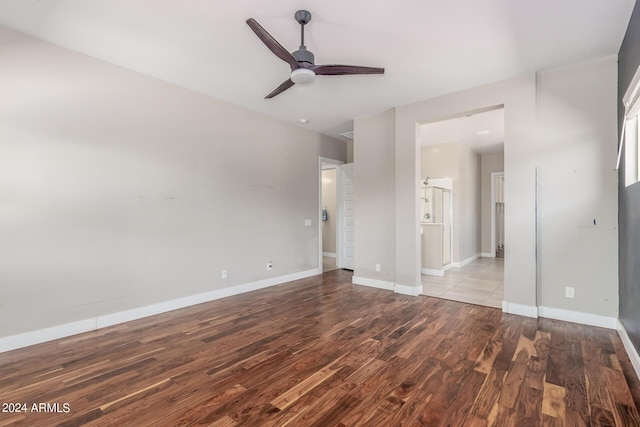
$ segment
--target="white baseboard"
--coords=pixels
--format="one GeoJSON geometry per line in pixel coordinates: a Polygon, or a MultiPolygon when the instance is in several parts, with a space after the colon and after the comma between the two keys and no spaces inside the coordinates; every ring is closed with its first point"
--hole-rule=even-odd
{"type": "Polygon", "coordinates": [[[411,286],[407,285],[395,284],[394,291],[396,293],[413,296],[417,296],[421,293],[422,289],[422,286],[411,286]]]}
{"type": "Polygon", "coordinates": [[[617,327],[618,333],[624,346],[626,351],[633,366],[637,376],[640,377],[640,357],[636,349],[630,339],[623,324],[617,318],[617,327]]]}
{"type": "Polygon", "coordinates": [[[352,282],[353,284],[377,288],[380,289],[387,290],[402,294],[414,296],[418,296],[422,290],[422,286],[412,286],[396,284],[392,282],[360,277],[356,276],[352,276],[352,282]]]}
{"type": "Polygon", "coordinates": [[[538,308],[535,306],[530,306],[502,301],[502,312],[506,313],[524,316],[534,318],[538,318],[538,308]]]}
{"type": "Polygon", "coordinates": [[[555,308],[543,307],[538,307],[538,315],[541,317],[565,321],[587,325],[613,329],[617,329],[618,325],[618,319],[616,318],[603,316],[587,313],[555,308]]]}
{"type": "Polygon", "coordinates": [[[360,277],[354,275],[352,278],[352,283],[358,285],[367,286],[382,289],[393,291],[395,284],[392,282],[373,279],[360,277]]]}
{"type": "Polygon", "coordinates": [[[323,253],[323,257],[337,258],[336,257],[336,253],[324,252],[323,253]]]}
{"type": "Polygon", "coordinates": [[[478,259],[481,256],[478,254],[476,254],[466,259],[459,262],[452,262],[453,267],[458,268],[464,267],[466,265],[478,259]]]}
{"type": "Polygon", "coordinates": [[[439,277],[443,277],[444,275],[444,269],[437,270],[435,269],[428,269],[424,268],[420,270],[422,274],[427,275],[439,277]]]}
{"type": "Polygon", "coordinates": [[[520,315],[535,318],[540,317],[571,322],[581,324],[612,329],[618,329],[618,319],[614,318],[587,313],[547,307],[539,307],[510,303],[503,301],[502,306],[502,310],[506,313],[520,315]]]}
{"type": "Polygon", "coordinates": [[[120,312],[98,316],[97,317],[5,337],[0,338],[0,353],[45,342],[118,324],[210,301],[285,283],[309,277],[320,274],[319,268],[261,280],[167,301],[120,312]]]}
{"type": "Polygon", "coordinates": [[[97,319],[87,319],[33,331],[0,338],[0,353],[24,347],[78,334],[90,331],[96,330],[97,319]]]}
{"type": "Polygon", "coordinates": [[[481,257],[486,258],[496,258],[495,253],[481,253],[481,257]]]}

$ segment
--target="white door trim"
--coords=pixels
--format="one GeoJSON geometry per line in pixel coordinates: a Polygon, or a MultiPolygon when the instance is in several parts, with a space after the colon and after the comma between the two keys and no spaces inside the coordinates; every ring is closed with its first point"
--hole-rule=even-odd
{"type": "Polygon", "coordinates": [[[495,202],[496,198],[495,191],[495,178],[499,176],[504,176],[504,172],[492,172],[491,175],[491,229],[491,257],[496,257],[496,221],[495,202]]]}
{"type": "MultiPolygon", "coordinates": [[[[339,246],[337,248],[337,267],[345,269],[354,270],[354,261],[353,256],[347,257],[346,253],[347,249],[346,235],[347,233],[346,218],[346,206],[347,202],[345,198],[345,186],[347,185],[344,177],[347,175],[347,169],[350,169],[351,173],[350,179],[352,187],[354,184],[354,178],[353,174],[354,168],[354,163],[348,163],[340,166],[338,170],[341,176],[341,179],[339,183],[339,200],[338,198],[339,208],[341,211],[339,219],[338,237],[341,241],[339,246]]],[[[355,243],[354,245],[352,249],[355,249],[355,243]]]]}
{"type": "Polygon", "coordinates": [[[342,199],[340,191],[341,179],[339,171],[339,166],[345,162],[320,156],[319,155],[318,162],[318,245],[319,252],[318,261],[318,267],[321,275],[323,272],[323,255],[322,232],[322,171],[325,169],[336,169],[336,208],[336,219],[337,223],[336,232],[336,254],[340,254],[341,246],[340,236],[341,238],[342,199]]]}

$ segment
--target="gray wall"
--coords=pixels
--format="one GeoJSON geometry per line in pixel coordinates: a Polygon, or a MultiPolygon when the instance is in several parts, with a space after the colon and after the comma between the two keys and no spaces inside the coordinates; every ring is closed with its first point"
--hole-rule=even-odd
{"type": "Polygon", "coordinates": [[[395,275],[395,258],[394,229],[395,213],[394,196],[395,188],[394,135],[395,109],[380,114],[354,119],[354,148],[355,186],[355,245],[354,276],[394,283],[395,275]],[[375,271],[375,264],[380,264],[380,272],[375,271]]]}
{"type": "Polygon", "coordinates": [[[451,178],[453,187],[458,188],[459,163],[458,146],[457,142],[442,144],[434,144],[421,147],[420,154],[421,161],[420,166],[421,181],[427,178],[451,178]]]}
{"type": "MultiPolygon", "coordinates": [[[[488,255],[491,251],[491,218],[493,207],[491,203],[491,174],[495,172],[504,172],[504,152],[492,154],[485,154],[481,156],[481,252],[488,255]]],[[[491,255],[495,256],[495,252],[491,255]]]]}
{"type": "Polygon", "coordinates": [[[346,156],[347,160],[347,163],[353,163],[354,161],[354,141],[347,141],[346,144],[346,148],[347,152],[346,156]]]}
{"type": "MultiPolygon", "coordinates": [[[[481,193],[480,156],[475,152],[466,144],[460,143],[459,148],[459,190],[458,194],[459,202],[458,240],[459,244],[457,260],[454,253],[454,262],[463,262],[468,259],[479,255],[480,251],[481,197],[481,193]]],[[[455,201],[456,194],[454,192],[453,196],[455,201]]],[[[456,232],[454,228],[454,237],[456,232]]]]}
{"type": "Polygon", "coordinates": [[[237,285],[318,268],[318,156],[346,160],[346,143],[115,66],[0,28],[0,204],[0,337],[44,328],[237,285]],[[273,261],[273,270],[266,271],[266,261],[273,261]],[[221,279],[222,269],[228,269],[229,278],[221,279]],[[306,218],[313,220],[311,228],[303,225],[306,218]]]}
{"type": "MultiPolygon", "coordinates": [[[[640,351],[640,295],[640,184],[637,183],[628,187],[624,186],[624,159],[619,175],[618,193],[619,201],[619,295],[619,317],[636,349],[640,351]]],[[[618,122],[621,128],[623,113],[623,109],[621,101],[634,74],[640,64],[640,2],[637,1],[622,45],[618,57],[618,122]]]]}
{"type": "Polygon", "coordinates": [[[616,57],[611,56],[574,65],[538,72],[538,149],[537,153],[538,173],[538,229],[539,305],[594,314],[614,318],[618,318],[617,259],[617,175],[614,171],[616,159],[616,57]],[[575,299],[565,298],[565,286],[575,287],[575,299]]]}
{"type": "Polygon", "coordinates": [[[420,155],[421,179],[428,177],[435,178],[452,178],[453,213],[453,262],[460,262],[479,254],[481,214],[480,207],[480,157],[465,144],[453,142],[451,143],[422,146],[420,155]]]}
{"type": "MultiPolygon", "coordinates": [[[[453,262],[460,261],[459,252],[461,234],[459,233],[460,227],[460,175],[459,171],[460,165],[459,151],[457,142],[451,142],[453,143],[426,145],[421,147],[420,154],[421,161],[420,168],[421,181],[428,177],[433,178],[451,178],[452,182],[452,198],[453,210],[452,214],[453,242],[453,262]]],[[[423,261],[422,268],[431,268],[425,267],[423,261]]],[[[441,265],[438,269],[442,269],[441,265]]]]}

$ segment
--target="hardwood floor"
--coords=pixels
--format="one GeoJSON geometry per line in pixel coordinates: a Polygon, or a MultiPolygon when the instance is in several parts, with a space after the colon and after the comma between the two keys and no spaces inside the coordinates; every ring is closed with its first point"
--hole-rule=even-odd
{"type": "Polygon", "coordinates": [[[497,309],[427,297],[412,297],[350,284],[351,272],[340,269],[318,276],[19,350],[0,354],[0,403],[26,403],[27,412],[0,412],[0,426],[169,426],[192,425],[227,426],[526,426],[640,425],[638,413],[638,381],[616,331],[544,319],[531,319],[502,313],[497,309]],[[32,403],[49,403],[48,411],[32,412],[32,403]]]}

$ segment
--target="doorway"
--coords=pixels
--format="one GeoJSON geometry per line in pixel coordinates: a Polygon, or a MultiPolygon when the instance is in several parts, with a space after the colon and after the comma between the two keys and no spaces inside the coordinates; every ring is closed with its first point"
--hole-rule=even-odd
{"type": "Polygon", "coordinates": [[[340,268],[340,255],[343,251],[343,228],[340,224],[343,222],[341,189],[342,185],[341,166],[343,162],[338,160],[320,157],[318,173],[319,197],[318,204],[319,208],[318,223],[318,245],[319,249],[318,258],[319,270],[321,274],[326,271],[331,271],[340,268]]]}
{"type": "MultiPolygon", "coordinates": [[[[504,297],[504,187],[504,106],[491,108],[465,113],[451,119],[418,125],[418,137],[420,144],[420,166],[421,180],[434,184],[444,178],[451,180],[453,185],[449,193],[442,191],[442,197],[451,197],[453,234],[450,263],[445,266],[445,256],[438,260],[438,269],[432,265],[425,269],[424,252],[422,258],[422,294],[447,299],[500,308],[504,297]]],[[[429,248],[438,233],[425,234],[424,229],[443,225],[437,220],[425,227],[424,220],[420,221],[422,248],[429,248]]],[[[439,199],[434,189],[430,195],[435,207],[439,199]]]]}

